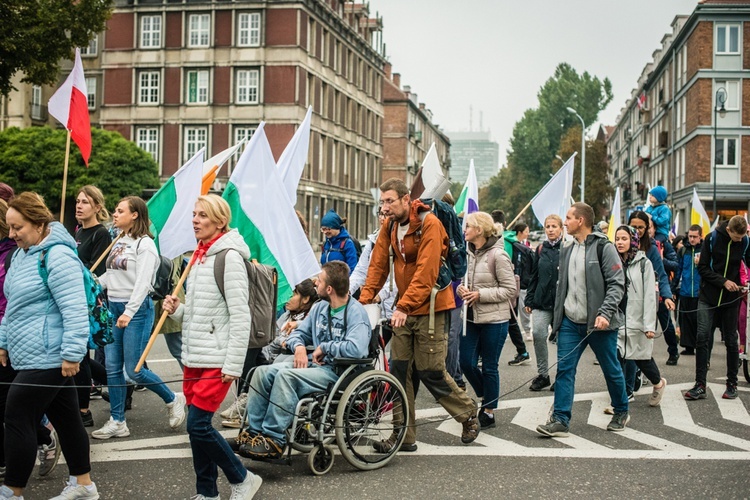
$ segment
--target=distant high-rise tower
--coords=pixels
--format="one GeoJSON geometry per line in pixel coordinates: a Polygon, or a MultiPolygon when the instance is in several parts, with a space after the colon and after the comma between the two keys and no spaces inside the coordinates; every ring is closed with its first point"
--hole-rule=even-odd
{"type": "Polygon", "coordinates": [[[451,145],[450,151],[451,163],[451,181],[465,183],[468,173],[470,162],[473,158],[476,172],[477,181],[480,185],[487,182],[490,178],[497,174],[499,169],[499,144],[491,140],[489,131],[471,131],[467,132],[447,132],[451,145]]]}

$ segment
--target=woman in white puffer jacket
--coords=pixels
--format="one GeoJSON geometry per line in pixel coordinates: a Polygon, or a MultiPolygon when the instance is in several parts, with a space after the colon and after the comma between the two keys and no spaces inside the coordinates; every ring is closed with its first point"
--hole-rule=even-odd
{"type": "Polygon", "coordinates": [[[216,194],[198,197],[193,215],[193,226],[199,245],[192,258],[192,267],[183,306],[176,295],[165,297],[162,307],[176,319],[182,321],[182,361],[185,367],[183,387],[188,406],[187,427],[190,440],[196,477],[197,499],[218,498],[217,467],[222,469],[231,485],[233,498],[252,498],[262,482],[261,478],[246,470],[224,439],[212,425],[212,419],[234,381],[241,375],[249,340],[251,319],[248,301],[248,278],[244,261],[250,257],[250,250],[236,229],[228,230],[231,214],[229,204],[216,194]],[[217,254],[226,250],[224,277],[226,299],[221,295],[214,272],[214,264],[217,254]]]}

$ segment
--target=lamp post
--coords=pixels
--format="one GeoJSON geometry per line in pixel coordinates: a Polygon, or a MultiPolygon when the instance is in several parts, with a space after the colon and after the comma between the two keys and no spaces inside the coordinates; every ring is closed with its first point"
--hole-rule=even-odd
{"type": "Polygon", "coordinates": [[[567,107],[566,110],[576,115],[576,117],[580,120],[582,127],[581,152],[581,202],[584,203],[585,201],[585,128],[585,124],[583,119],[576,111],[576,110],[570,107],[567,107]]]}
{"type": "Polygon", "coordinates": [[[726,89],[720,86],[716,91],[715,95],[714,114],[714,156],[713,179],[713,213],[712,215],[715,221],[718,215],[717,208],[717,149],[718,145],[717,140],[717,112],[723,119],[727,113],[724,105],[726,100],[726,89]]]}

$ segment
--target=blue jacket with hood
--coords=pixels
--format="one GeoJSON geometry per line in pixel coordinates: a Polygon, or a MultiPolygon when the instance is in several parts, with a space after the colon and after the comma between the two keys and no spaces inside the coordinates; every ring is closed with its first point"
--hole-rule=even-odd
{"type": "Polygon", "coordinates": [[[88,311],[84,286],[82,265],[75,252],[76,243],[61,223],[53,222],[49,225],[49,235],[38,244],[25,251],[18,251],[14,256],[4,284],[4,293],[8,300],[6,313],[0,324],[0,349],[7,350],[14,368],[20,370],[60,368],[63,360],[80,363],[87,351],[89,332],[88,311]],[[43,282],[39,269],[42,251],[46,251],[47,285],[43,282]]]}
{"type": "Polygon", "coordinates": [[[342,227],[338,235],[328,239],[325,241],[320,261],[322,265],[330,261],[343,261],[349,266],[350,276],[358,262],[358,258],[356,249],[354,243],[346,229],[342,227]]]}

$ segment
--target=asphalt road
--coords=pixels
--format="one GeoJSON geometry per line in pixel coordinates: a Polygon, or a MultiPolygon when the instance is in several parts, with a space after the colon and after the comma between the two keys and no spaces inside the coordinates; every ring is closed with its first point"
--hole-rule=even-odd
{"type": "MultiPolygon", "coordinates": [[[[650,408],[647,401],[651,386],[644,386],[631,404],[631,423],[623,434],[605,431],[609,418],[600,411],[609,403],[603,377],[589,349],[579,364],[576,399],[570,438],[545,439],[532,430],[544,421],[552,401],[550,392],[531,393],[525,385],[536,373],[531,342],[532,363],[514,368],[506,364],[516,353],[508,341],[500,362],[501,394],[522,387],[501,399],[496,428],[482,433],[476,442],[467,446],[460,444],[460,425],[450,420],[425,390],[418,395],[418,452],[399,455],[383,469],[360,473],[338,455],[331,472],[321,478],[310,474],[305,456],[294,455],[291,467],[247,461],[246,465],[265,479],[256,499],[292,498],[355,498],[359,499],[414,498],[446,499],[508,496],[538,498],[750,498],[750,386],[740,374],[740,396],[736,401],[721,400],[724,381],[724,346],[717,341],[709,374],[710,394],[706,400],[685,403],[680,391],[693,385],[694,357],[683,356],[676,367],[665,366],[667,355],[663,339],[657,339],[655,358],[670,385],[661,408],[650,408]]],[[[160,399],[151,392],[138,392],[127,416],[131,437],[101,441],[92,439],[92,474],[103,499],[186,499],[195,494],[194,477],[185,427],[176,433],[168,428],[166,410],[160,399]]],[[[25,494],[28,500],[49,498],[59,493],[68,475],[63,461],[45,478],[33,477],[25,494]]],[[[150,358],[150,367],[166,380],[179,379],[179,370],[160,338],[150,358]]],[[[93,400],[92,409],[98,427],[109,418],[108,403],[93,400]]],[[[220,491],[225,499],[229,498],[229,485],[220,473],[220,491]]],[[[179,391],[179,382],[170,385],[179,391]]],[[[231,394],[223,406],[231,404],[231,394]]],[[[221,426],[217,415],[214,425],[221,426]]],[[[549,357],[554,360],[554,346],[549,357]]]]}

